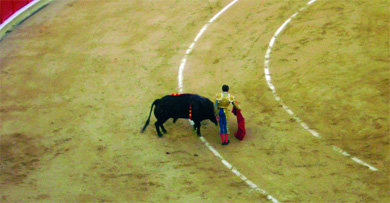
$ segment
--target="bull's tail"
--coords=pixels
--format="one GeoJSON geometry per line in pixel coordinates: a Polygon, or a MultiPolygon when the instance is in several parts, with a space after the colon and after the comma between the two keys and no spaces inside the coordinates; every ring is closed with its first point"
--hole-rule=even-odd
{"type": "Polygon", "coordinates": [[[158,103],[159,99],[156,99],[151,106],[151,110],[150,111],[149,116],[143,128],[142,127],[141,133],[143,133],[148,125],[149,125],[151,114],[153,109],[153,105],[154,106],[158,103]]]}

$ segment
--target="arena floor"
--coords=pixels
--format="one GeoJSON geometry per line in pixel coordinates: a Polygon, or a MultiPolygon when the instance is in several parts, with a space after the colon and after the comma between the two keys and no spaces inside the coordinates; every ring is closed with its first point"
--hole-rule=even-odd
{"type": "MultiPolygon", "coordinates": [[[[151,123],[144,134],[140,133],[154,100],[168,94],[178,92],[178,72],[183,56],[201,28],[231,1],[225,0],[176,0],[133,1],[123,0],[74,0],[60,1],[56,0],[26,20],[0,42],[1,100],[0,112],[1,182],[0,186],[1,202],[224,202],[269,202],[266,196],[250,187],[221,162],[195,134],[187,120],[180,120],[174,125],[170,119],[165,125],[168,132],[163,138],[157,137],[152,116],[151,123]]],[[[200,94],[213,100],[223,84],[229,84],[231,92],[241,104],[246,122],[247,135],[242,142],[230,135],[230,145],[221,146],[217,127],[208,121],[203,122],[202,136],[234,167],[260,188],[281,202],[389,202],[390,168],[390,104],[390,34],[390,2],[385,0],[359,1],[337,1],[319,0],[300,12],[277,37],[270,60],[272,82],[283,101],[308,126],[320,134],[321,138],[315,137],[290,115],[275,98],[266,81],[264,70],[264,59],[271,39],[278,28],[296,12],[307,5],[308,1],[240,0],[209,26],[188,56],[183,75],[183,92],[200,94]],[[350,158],[356,157],[376,168],[376,172],[350,158]],[[351,156],[343,156],[335,147],[348,152],[351,156]]],[[[235,118],[232,113],[228,118],[231,134],[237,129],[235,118]]]]}

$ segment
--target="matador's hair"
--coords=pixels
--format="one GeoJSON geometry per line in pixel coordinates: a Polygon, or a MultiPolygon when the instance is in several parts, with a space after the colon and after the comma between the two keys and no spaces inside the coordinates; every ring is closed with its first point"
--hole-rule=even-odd
{"type": "Polygon", "coordinates": [[[222,91],[227,92],[229,91],[229,86],[225,84],[222,86],[222,91]]]}

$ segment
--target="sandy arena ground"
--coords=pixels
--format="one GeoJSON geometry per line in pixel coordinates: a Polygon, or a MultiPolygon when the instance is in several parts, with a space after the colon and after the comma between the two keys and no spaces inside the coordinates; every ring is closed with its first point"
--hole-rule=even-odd
{"type": "MultiPolygon", "coordinates": [[[[186,119],[173,124],[170,119],[165,125],[169,133],[162,138],[157,138],[152,115],[151,124],[143,135],[140,130],[147,118],[152,103],[155,99],[178,91],[178,69],[186,50],[204,24],[231,1],[225,0],[176,0],[133,1],[123,0],[56,0],[26,20],[0,42],[1,99],[0,114],[0,165],[0,202],[258,202],[268,202],[265,196],[255,191],[223,165],[198,138],[186,119]]],[[[223,84],[228,84],[242,107],[246,122],[247,135],[242,142],[230,136],[231,145],[221,146],[218,128],[208,121],[203,122],[202,135],[224,158],[258,186],[281,202],[389,202],[390,180],[390,121],[390,47],[390,2],[386,0],[363,0],[341,1],[319,0],[298,15],[279,36],[273,49],[270,63],[273,83],[284,102],[304,121],[321,135],[321,139],[315,138],[282,108],[269,89],[264,76],[264,56],[270,40],[277,29],[293,14],[306,5],[307,1],[241,0],[210,25],[189,56],[183,77],[184,92],[200,94],[213,100],[223,84]],[[372,171],[333,150],[334,145],[376,167],[379,171],[372,171]]],[[[235,118],[231,113],[229,123],[231,133],[236,130],[235,118]]]]}

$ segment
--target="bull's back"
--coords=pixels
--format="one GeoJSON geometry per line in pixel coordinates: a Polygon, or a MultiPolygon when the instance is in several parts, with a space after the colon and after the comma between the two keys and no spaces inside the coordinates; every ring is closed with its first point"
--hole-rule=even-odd
{"type": "Polygon", "coordinates": [[[162,97],[159,101],[157,106],[156,104],[155,114],[164,114],[164,118],[165,117],[188,118],[189,111],[189,107],[191,103],[191,95],[187,94],[184,94],[176,96],[169,95],[162,97]]]}

